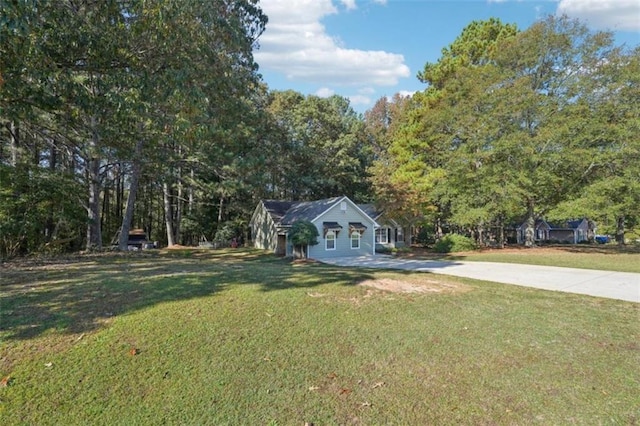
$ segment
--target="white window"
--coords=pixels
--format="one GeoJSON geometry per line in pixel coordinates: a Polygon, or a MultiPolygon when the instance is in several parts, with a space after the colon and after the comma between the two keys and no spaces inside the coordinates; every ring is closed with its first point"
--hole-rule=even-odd
{"type": "Polygon", "coordinates": [[[325,240],[325,249],[328,250],[335,250],[336,248],[336,236],[335,232],[330,230],[326,233],[325,240]]]}
{"type": "Polygon", "coordinates": [[[389,243],[388,242],[388,235],[387,228],[380,228],[376,229],[376,235],[375,239],[376,243],[385,244],[389,243]]]}
{"type": "Polygon", "coordinates": [[[360,243],[361,235],[359,232],[355,231],[351,233],[351,248],[354,249],[359,249],[360,247],[360,243]]]}

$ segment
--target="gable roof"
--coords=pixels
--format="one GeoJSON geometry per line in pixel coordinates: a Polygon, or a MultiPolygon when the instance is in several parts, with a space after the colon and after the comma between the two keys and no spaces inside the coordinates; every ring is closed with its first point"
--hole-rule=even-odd
{"type": "Polygon", "coordinates": [[[374,204],[358,204],[358,207],[371,218],[375,220],[380,216],[381,216],[382,212],[378,211],[375,206],[374,204]]]}
{"type": "Polygon", "coordinates": [[[271,216],[275,223],[279,223],[283,217],[292,206],[295,202],[290,201],[272,200],[263,200],[262,202],[266,210],[271,216]]]}
{"type": "Polygon", "coordinates": [[[567,222],[567,226],[571,229],[578,229],[581,225],[586,219],[585,218],[581,218],[583,219],[571,220],[567,222]]]}
{"type": "MultiPolygon", "coordinates": [[[[536,229],[544,225],[550,230],[554,230],[558,231],[563,230],[574,230],[578,228],[586,218],[576,220],[572,220],[562,223],[556,223],[548,222],[543,219],[536,219],[534,227],[536,229]]],[[[525,220],[517,229],[525,229],[527,224],[525,220]]]]}
{"type": "Polygon", "coordinates": [[[279,200],[260,200],[264,209],[269,215],[277,227],[290,227],[295,221],[302,220],[314,221],[319,219],[325,213],[340,202],[347,201],[365,216],[372,221],[374,226],[378,226],[373,215],[373,205],[359,205],[354,203],[345,196],[342,196],[313,201],[305,201],[299,202],[279,200]],[[367,210],[363,209],[365,206],[367,210]]]}
{"type": "Polygon", "coordinates": [[[345,197],[334,197],[326,199],[314,201],[298,202],[292,203],[285,215],[281,218],[280,223],[283,226],[290,226],[294,222],[298,220],[306,220],[311,221],[315,219],[345,197]]]}

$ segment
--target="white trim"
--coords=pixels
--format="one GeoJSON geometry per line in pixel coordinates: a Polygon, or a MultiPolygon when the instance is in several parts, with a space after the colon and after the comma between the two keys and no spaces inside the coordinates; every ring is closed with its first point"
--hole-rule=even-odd
{"type": "Polygon", "coordinates": [[[361,239],[362,235],[357,231],[353,231],[355,232],[352,232],[349,238],[349,240],[350,248],[353,250],[359,250],[361,247],[361,239]],[[358,242],[357,247],[354,247],[353,244],[354,238],[353,240],[354,235],[356,235],[358,236],[357,241],[358,242]]]}
{"type": "Polygon", "coordinates": [[[379,235],[377,235],[379,231],[384,231],[383,233],[385,242],[381,239],[375,243],[379,244],[389,244],[389,227],[382,227],[374,229],[374,233],[376,234],[376,241],[378,236],[379,235]]]}
{"type": "Polygon", "coordinates": [[[324,237],[325,241],[325,251],[332,251],[336,250],[337,246],[337,236],[334,230],[329,230],[324,237]],[[329,239],[327,237],[330,235],[334,236],[333,237],[332,242],[333,240],[333,248],[328,248],[328,243],[329,239]]]}
{"type": "Polygon", "coordinates": [[[374,228],[380,227],[380,225],[366,213],[361,209],[352,201],[346,196],[342,196],[334,203],[323,212],[321,213],[310,222],[315,223],[324,215],[330,210],[343,201],[347,201],[352,207],[362,215],[364,219],[371,222],[374,228]]]}

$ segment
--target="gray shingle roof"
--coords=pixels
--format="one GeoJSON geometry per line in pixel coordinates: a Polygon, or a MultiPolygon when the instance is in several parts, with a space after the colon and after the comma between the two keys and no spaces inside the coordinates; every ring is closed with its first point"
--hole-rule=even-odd
{"type": "MultiPolygon", "coordinates": [[[[276,224],[280,226],[291,226],[295,221],[302,220],[307,220],[311,221],[340,201],[344,197],[340,196],[320,200],[299,202],[276,200],[264,200],[262,201],[266,209],[273,219],[276,224]]],[[[380,215],[373,204],[357,204],[358,207],[373,220],[380,215]]]]}
{"type": "Polygon", "coordinates": [[[326,199],[314,201],[300,202],[296,202],[292,204],[284,216],[280,219],[280,225],[289,226],[298,220],[307,220],[311,221],[334,205],[344,197],[334,197],[326,199]]]}
{"type": "Polygon", "coordinates": [[[273,219],[275,223],[279,223],[283,217],[295,202],[290,201],[272,200],[262,200],[263,204],[268,213],[270,214],[273,219]]]}
{"type": "Polygon", "coordinates": [[[357,206],[371,218],[375,220],[377,218],[382,214],[382,212],[377,210],[374,204],[358,204],[357,206]]]}

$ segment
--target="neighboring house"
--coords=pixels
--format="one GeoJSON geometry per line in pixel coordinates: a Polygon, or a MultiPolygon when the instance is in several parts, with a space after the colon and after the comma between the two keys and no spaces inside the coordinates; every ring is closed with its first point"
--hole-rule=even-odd
{"type": "Polygon", "coordinates": [[[321,200],[305,202],[298,202],[271,200],[264,200],[260,201],[254,212],[250,222],[251,236],[255,247],[271,251],[278,255],[294,256],[294,249],[289,238],[289,231],[293,223],[300,220],[308,220],[316,226],[319,236],[317,245],[307,247],[306,251],[309,258],[318,259],[337,257],[371,255],[375,253],[375,231],[379,227],[378,223],[347,197],[343,196],[321,200]]]}
{"type": "Polygon", "coordinates": [[[390,218],[380,211],[372,204],[359,204],[358,206],[381,226],[376,229],[375,244],[376,242],[376,250],[404,247],[405,245],[405,234],[403,228],[397,222],[390,218]]]}
{"type": "MultiPolygon", "coordinates": [[[[542,219],[536,220],[534,227],[534,242],[554,242],[576,244],[585,241],[593,240],[595,236],[595,230],[591,223],[585,218],[582,219],[569,221],[559,224],[550,223],[542,219]]],[[[527,225],[526,222],[516,228],[517,236],[517,242],[522,245],[526,239],[526,229],[527,225]]]]}

